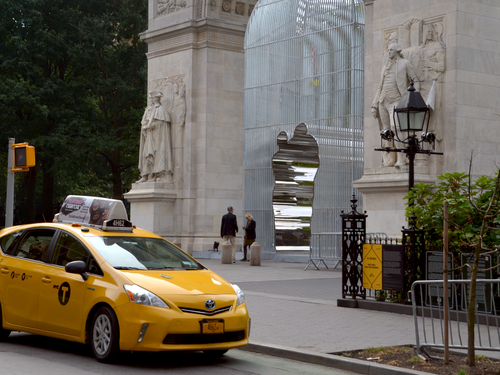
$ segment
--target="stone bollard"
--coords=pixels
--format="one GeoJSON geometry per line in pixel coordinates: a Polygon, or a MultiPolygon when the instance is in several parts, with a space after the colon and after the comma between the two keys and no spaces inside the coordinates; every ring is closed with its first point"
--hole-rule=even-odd
{"type": "Polygon", "coordinates": [[[223,242],[220,248],[221,250],[221,264],[232,264],[232,246],[230,242],[231,241],[226,241],[224,242],[223,242]]]}
{"type": "Polygon", "coordinates": [[[250,247],[250,266],[260,266],[261,264],[261,246],[256,242],[254,242],[250,247]]]}

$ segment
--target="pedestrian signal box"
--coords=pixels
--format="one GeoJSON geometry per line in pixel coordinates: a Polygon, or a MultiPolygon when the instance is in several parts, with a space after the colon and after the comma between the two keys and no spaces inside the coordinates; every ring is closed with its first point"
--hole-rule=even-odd
{"type": "Polygon", "coordinates": [[[12,146],[14,150],[15,155],[14,156],[14,167],[12,170],[13,172],[20,171],[28,171],[30,167],[34,167],[36,165],[35,154],[35,147],[29,146],[27,142],[19,144],[13,144],[12,146]]]}

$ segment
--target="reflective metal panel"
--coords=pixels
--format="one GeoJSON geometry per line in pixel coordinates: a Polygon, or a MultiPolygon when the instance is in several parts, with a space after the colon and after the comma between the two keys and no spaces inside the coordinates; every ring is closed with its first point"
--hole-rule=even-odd
{"type": "MultiPolygon", "coordinates": [[[[361,178],[363,171],[363,118],[364,4],[362,0],[259,0],[248,23],[245,39],[245,140],[244,163],[244,212],[251,212],[257,224],[257,239],[264,253],[275,252],[275,228],[273,204],[274,177],[272,157],[279,151],[278,136],[283,132],[291,139],[297,126],[302,123],[307,124],[307,134],[314,137],[318,147],[319,168],[315,176],[312,212],[310,219],[310,236],[311,256],[326,258],[341,259],[341,228],[340,211],[348,208],[353,190],[352,181],[361,178]]],[[[356,191],[360,208],[362,204],[361,194],[356,191]]]]}
{"type": "Polygon", "coordinates": [[[307,134],[307,128],[305,124],[301,124],[295,130],[293,138],[289,141],[286,132],[279,133],[277,143],[280,150],[272,157],[272,164],[275,180],[273,195],[273,206],[275,229],[275,244],[276,250],[284,250],[288,251],[299,250],[310,250],[311,227],[311,222],[314,191],[314,179],[319,166],[319,153],[318,145],[313,136],[307,134]]]}

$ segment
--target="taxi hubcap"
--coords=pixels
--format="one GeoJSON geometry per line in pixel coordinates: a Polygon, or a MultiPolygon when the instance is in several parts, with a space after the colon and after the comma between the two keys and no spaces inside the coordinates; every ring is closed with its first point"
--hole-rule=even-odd
{"type": "Polygon", "coordinates": [[[109,319],[106,315],[101,315],[96,318],[93,330],[93,342],[95,350],[99,355],[104,355],[108,351],[111,341],[111,323],[109,319]]]}

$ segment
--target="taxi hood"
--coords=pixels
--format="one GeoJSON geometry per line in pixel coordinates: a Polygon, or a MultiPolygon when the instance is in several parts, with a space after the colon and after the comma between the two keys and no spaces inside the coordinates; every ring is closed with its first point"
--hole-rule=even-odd
{"type": "Polygon", "coordinates": [[[161,270],[135,271],[121,270],[124,276],[128,278],[132,283],[142,287],[157,295],[199,295],[208,294],[212,295],[229,294],[236,294],[231,284],[215,273],[209,270],[161,270]]]}

